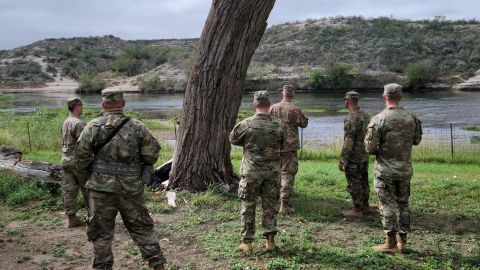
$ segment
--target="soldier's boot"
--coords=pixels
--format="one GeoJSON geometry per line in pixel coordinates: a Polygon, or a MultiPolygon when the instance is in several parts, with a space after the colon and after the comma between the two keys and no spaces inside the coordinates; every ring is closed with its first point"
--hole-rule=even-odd
{"type": "Polygon", "coordinates": [[[408,252],[407,245],[407,233],[399,233],[397,236],[397,247],[400,253],[405,254],[409,253],[408,252]]]}
{"type": "Polygon", "coordinates": [[[271,252],[277,250],[277,247],[274,240],[275,236],[274,234],[271,234],[267,236],[267,242],[264,248],[263,249],[264,252],[271,252]]]}
{"type": "Polygon", "coordinates": [[[364,215],[368,215],[373,214],[372,208],[371,210],[369,203],[367,202],[369,201],[365,202],[364,202],[361,207],[362,212],[364,215]]]}
{"type": "Polygon", "coordinates": [[[278,213],[281,215],[287,215],[291,213],[294,213],[295,211],[296,210],[292,207],[289,207],[288,203],[287,203],[283,201],[281,201],[281,203],[280,208],[278,213]]]}
{"type": "Polygon", "coordinates": [[[166,269],[163,263],[164,262],[156,261],[150,261],[149,263],[149,267],[154,270],[164,270],[166,269]]]}
{"type": "Polygon", "coordinates": [[[77,227],[85,225],[85,223],[79,219],[78,218],[75,214],[73,215],[69,215],[66,223],[66,227],[68,228],[77,227]]]}
{"type": "Polygon", "coordinates": [[[399,251],[397,245],[397,243],[396,234],[387,234],[385,241],[385,242],[383,245],[373,246],[372,249],[385,253],[398,253],[399,251]]]}
{"type": "Polygon", "coordinates": [[[360,207],[356,205],[350,210],[340,212],[345,217],[362,217],[363,215],[363,209],[360,207]]]}
{"type": "Polygon", "coordinates": [[[253,244],[251,243],[242,243],[239,247],[240,250],[244,252],[248,252],[253,250],[253,244]]]}

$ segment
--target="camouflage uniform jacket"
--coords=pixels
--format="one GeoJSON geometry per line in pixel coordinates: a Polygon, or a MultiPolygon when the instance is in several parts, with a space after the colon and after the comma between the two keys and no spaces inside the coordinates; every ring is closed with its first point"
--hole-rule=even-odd
{"type": "Polygon", "coordinates": [[[241,176],[247,175],[250,172],[254,172],[258,168],[262,168],[271,163],[280,162],[280,152],[287,134],[284,126],[280,120],[274,118],[270,115],[262,113],[257,113],[257,114],[242,121],[236,125],[230,135],[230,142],[235,145],[243,146],[243,156],[241,168],[241,176]]]}
{"type": "Polygon", "coordinates": [[[80,137],[75,154],[75,159],[77,166],[80,170],[90,170],[92,173],[86,185],[87,189],[104,192],[133,195],[143,192],[143,184],[141,178],[142,166],[147,165],[152,165],[157,161],[160,149],[160,145],[143,123],[137,120],[132,119],[122,127],[116,135],[101,149],[95,154],[94,149],[105,140],[115,127],[119,125],[125,118],[124,113],[114,112],[108,112],[103,116],[88,123],[80,137]]]}
{"type": "Polygon", "coordinates": [[[365,146],[364,141],[367,129],[370,119],[369,115],[358,108],[357,110],[351,111],[345,119],[344,122],[344,141],[340,159],[341,163],[346,166],[350,162],[364,162],[368,160],[368,154],[365,150],[365,146]]]}
{"type": "Polygon", "coordinates": [[[412,145],[418,145],[422,138],[422,131],[421,122],[411,113],[400,107],[397,108],[387,108],[372,119],[367,129],[367,134],[365,138],[365,145],[367,153],[376,155],[375,171],[375,175],[393,180],[410,178],[413,174],[412,163],[412,145]]]}
{"type": "Polygon", "coordinates": [[[62,151],[62,156],[61,160],[63,168],[71,168],[75,169],[74,156],[74,150],[76,146],[78,138],[79,138],[81,133],[85,126],[85,123],[80,119],[71,114],[64,122],[61,129],[62,135],[63,144],[62,151]]]}
{"type": "Polygon", "coordinates": [[[282,152],[290,152],[297,151],[300,147],[299,137],[298,132],[298,127],[306,128],[308,124],[308,118],[302,113],[301,109],[296,106],[290,102],[282,101],[275,104],[270,108],[270,114],[276,118],[280,119],[286,127],[287,133],[287,138],[283,148],[282,147],[282,152]]]}

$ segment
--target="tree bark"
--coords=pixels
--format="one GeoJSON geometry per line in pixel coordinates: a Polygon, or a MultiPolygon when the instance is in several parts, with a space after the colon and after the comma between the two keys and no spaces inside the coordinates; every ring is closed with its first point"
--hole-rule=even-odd
{"type": "Polygon", "coordinates": [[[235,124],[245,84],[245,79],[248,66],[266,28],[268,17],[276,0],[214,0],[201,36],[195,58],[188,81],[184,100],[182,116],[175,151],[172,171],[170,175],[170,188],[196,192],[203,191],[213,184],[225,184],[231,187],[238,182],[238,178],[234,172],[230,159],[231,146],[228,140],[228,136],[235,124]]]}

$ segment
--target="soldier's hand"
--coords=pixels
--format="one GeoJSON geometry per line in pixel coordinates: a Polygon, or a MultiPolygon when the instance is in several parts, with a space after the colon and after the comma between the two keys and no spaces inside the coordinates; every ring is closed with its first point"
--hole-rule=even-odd
{"type": "Polygon", "coordinates": [[[339,170],[341,171],[345,171],[345,166],[341,161],[339,164],[339,170]]]}

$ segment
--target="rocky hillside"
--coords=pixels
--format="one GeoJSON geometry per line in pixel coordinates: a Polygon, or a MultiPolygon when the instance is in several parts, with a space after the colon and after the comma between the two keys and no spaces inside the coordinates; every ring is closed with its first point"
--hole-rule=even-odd
{"type": "MultiPolygon", "coordinates": [[[[467,78],[480,68],[480,23],[476,21],[403,21],[386,18],[366,19],[359,17],[342,17],[283,24],[270,27],[265,34],[249,68],[247,88],[275,88],[279,85],[286,82],[297,84],[301,87],[312,87],[309,78],[314,71],[321,71],[322,84],[327,88],[335,87],[327,77],[330,68],[340,65],[344,66],[353,79],[348,87],[361,88],[376,88],[386,81],[398,80],[405,83],[405,75],[411,66],[420,65],[428,75],[428,80],[432,81],[457,75],[467,78]]],[[[55,76],[71,77],[80,81],[105,81],[108,85],[127,84],[127,87],[139,87],[146,90],[183,88],[197,40],[193,39],[175,40],[148,40],[126,41],[113,36],[102,37],[47,39],[9,51],[0,51],[0,84],[6,84],[13,81],[34,82],[48,81],[55,76]],[[32,58],[40,59],[42,63],[40,71],[37,65],[31,69],[25,68],[25,62],[32,58]],[[16,64],[21,64],[21,68],[16,68],[16,64]]],[[[97,88],[105,87],[105,84],[99,84],[97,88]]]]}

